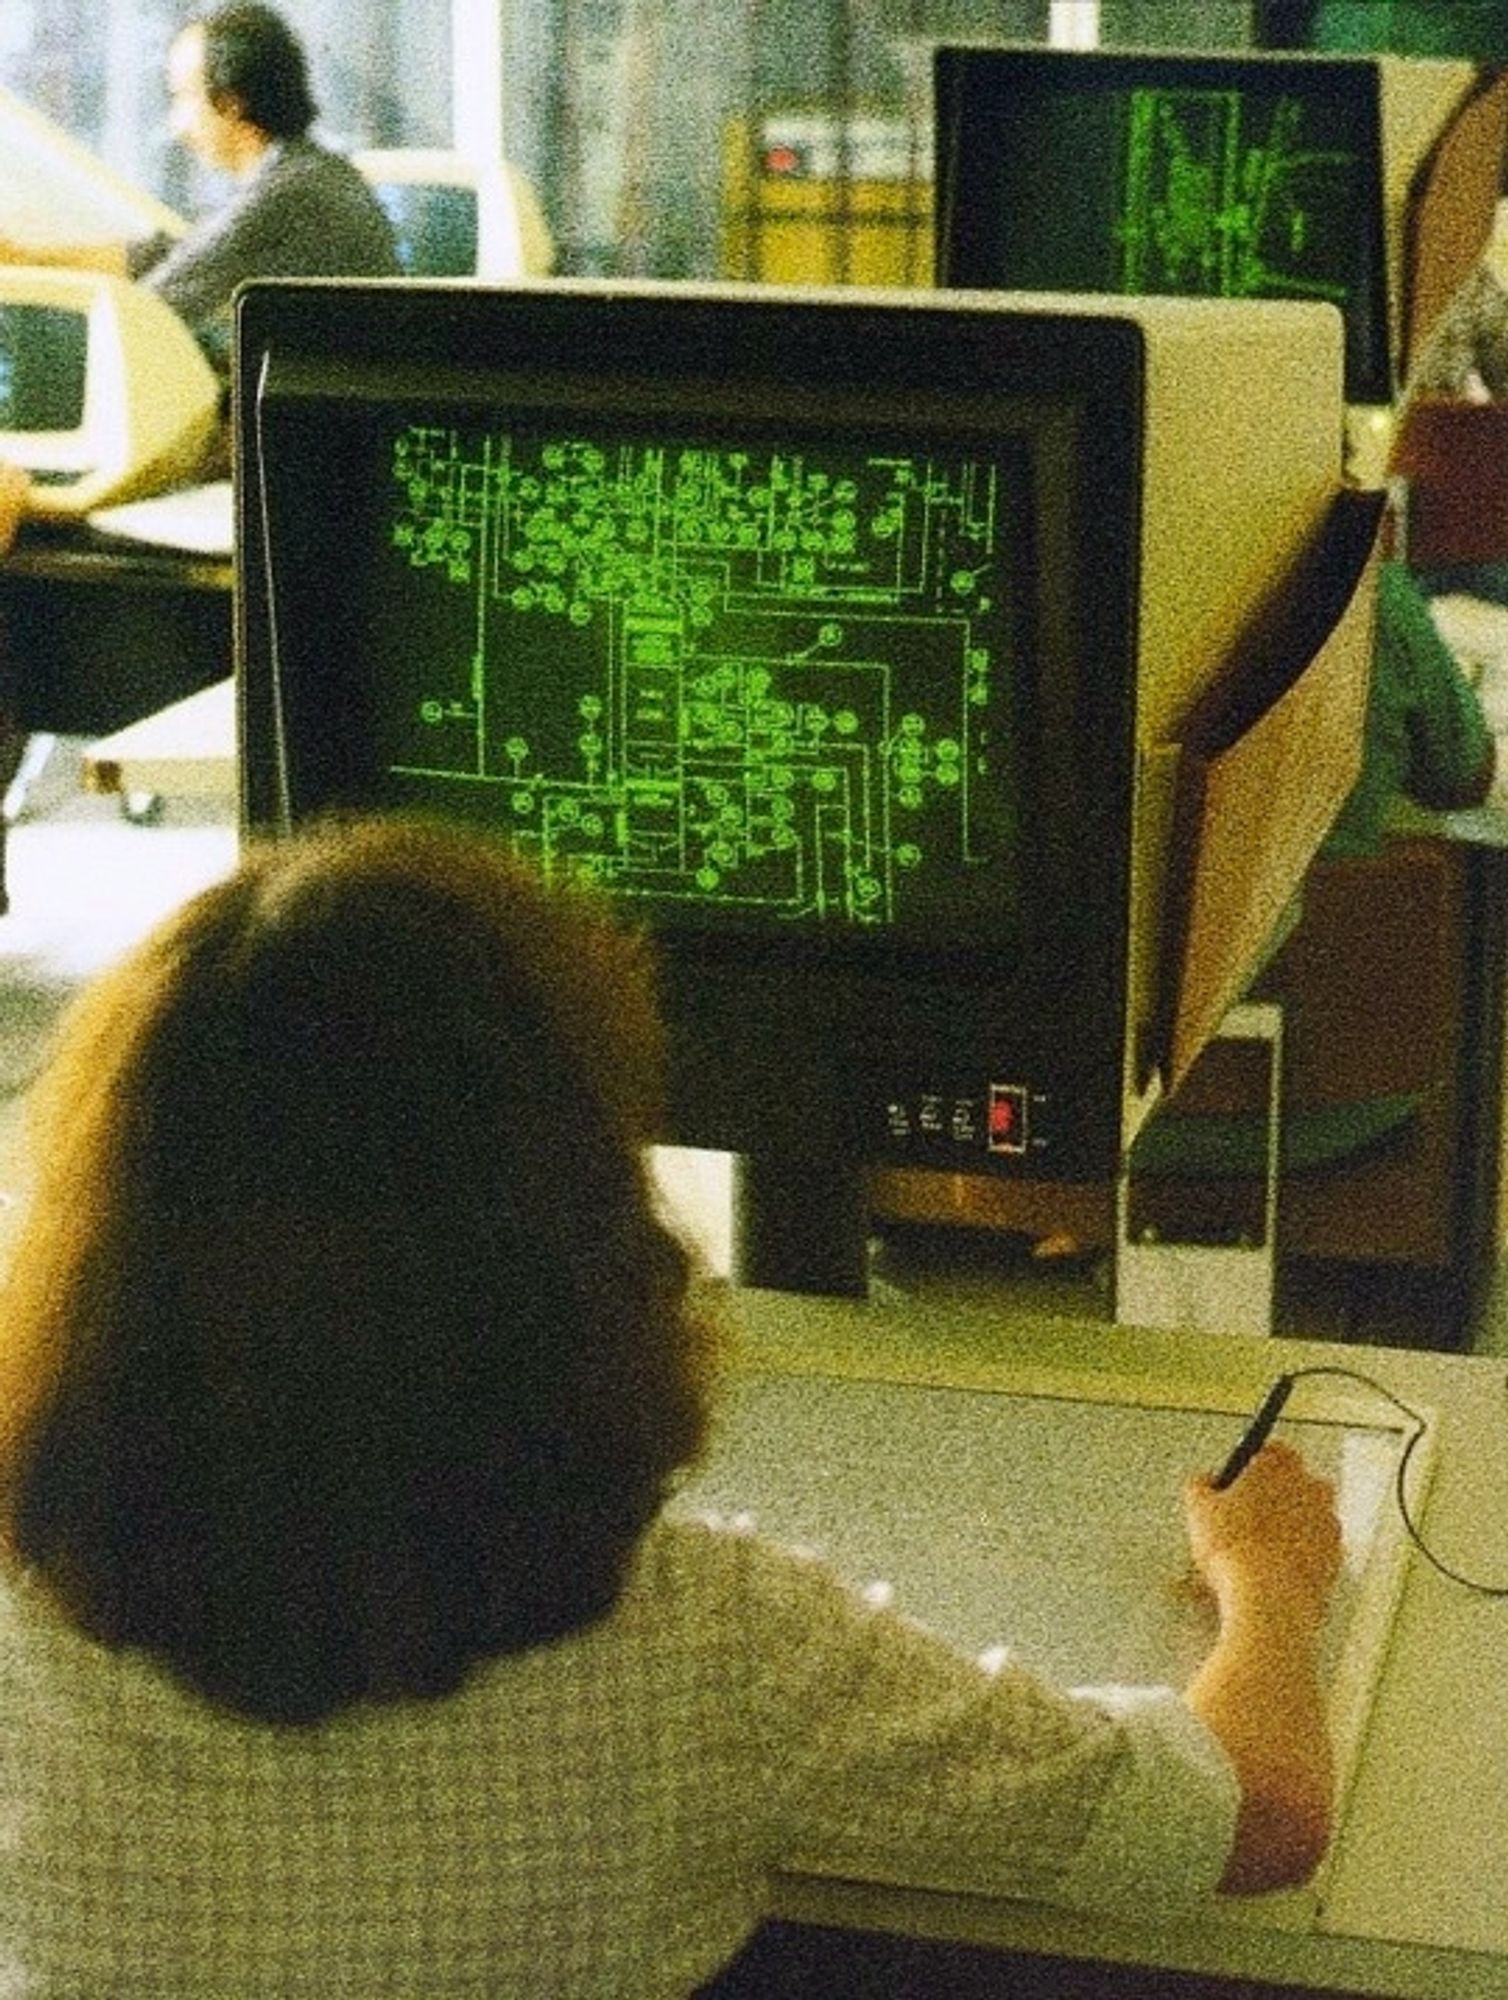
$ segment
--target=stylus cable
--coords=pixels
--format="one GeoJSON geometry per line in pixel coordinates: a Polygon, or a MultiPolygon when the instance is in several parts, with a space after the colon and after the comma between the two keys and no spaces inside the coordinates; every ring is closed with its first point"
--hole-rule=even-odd
{"type": "Polygon", "coordinates": [[[1314,1365],[1294,1370],[1275,1381],[1236,1447],[1212,1483],[1218,1488],[1229,1484],[1266,1440],[1296,1382],[1309,1378],[1330,1377],[1358,1383],[1385,1399],[1411,1426],[1400,1453],[1394,1475],[1394,1493],[1400,1519],[1411,1544],[1436,1572],[1447,1580],[1479,1596],[1495,1599],[1508,1599],[1508,1582],[1489,1582],[1469,1575],[1438,1556],[1427,1544],[1415,1518],[1409,1495],[1409,1468],[1416,1451],[1428,1431],[1428,1420],[1381,1382],[1359,1370],[1339,1365],[1314,1365]]]}

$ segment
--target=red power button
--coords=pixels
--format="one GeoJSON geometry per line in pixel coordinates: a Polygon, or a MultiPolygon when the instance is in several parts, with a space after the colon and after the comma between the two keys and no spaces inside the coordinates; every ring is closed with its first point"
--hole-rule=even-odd
{"type": "Polygon", "coordinates": [[[1023,1155],[1027,1149],[1027,1092],[1025,1086],[992,1084],[988,1092],[987,1147],[992,1154],[1023,1155]]]}

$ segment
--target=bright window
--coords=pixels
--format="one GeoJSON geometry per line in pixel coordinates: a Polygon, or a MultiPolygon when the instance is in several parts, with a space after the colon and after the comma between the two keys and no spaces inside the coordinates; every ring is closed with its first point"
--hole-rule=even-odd
{"type": "MultiPolygon", "coordinates": [[[[195,167],[167,135],[164,69],[167,46],[192,8],[180,0],[5,0],[0,9],[0,81],[96,151],[123,175],[186,212],[196,211],[212,192],[197,183],[195,167]]],[[[386,4],[353,6],[349,0],[276,0],[280,11],[306,43],[314,92],[321,109],[319,135],[344,147],[446,146],[451,138],[451,0],[386,0],[386,4]]]]}

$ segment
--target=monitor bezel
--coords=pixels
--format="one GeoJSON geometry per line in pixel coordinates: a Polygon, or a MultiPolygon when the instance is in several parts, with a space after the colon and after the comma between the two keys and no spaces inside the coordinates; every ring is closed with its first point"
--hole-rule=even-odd
{"type": "MultiPolygon", "coordinates": [[[[1058,731],[1032,782],[1038,866],[1026,933],[943,950],[865,937],[733,936],[653,921],[672,1033],[701,1054],[678,1064],[676,1138],[741,1151],[752,1134],[736,1083],[720,1073],[718,1019],[737,1011],[747,1024],[751,1057],[799,1073],[798,1045],[849,1038],[857,1096],[871,1100],[923,1045],[944,1071],[977,1080],[988,1049],[999,1055],[992,1075],[1052,1071],[1083,1104],[1054,1170],[1097,1175],[1116,1154],[1119,1123],[1134,735],[1143,335],[1134,318],[1033,311],[991,296],[867,295],[559,280],[524,286],[265,281],[239,294],[235,372],[243,821],[250,832],[281,831],[324,809],[362,807],[361,785],[331,779],[339,754],[319,720],[341,706],[337,660],[355,644],[360,616],[330,579],[329,557],[287,524],[318,525],[318,501],[306,491],[312,456],[332,491],[360,476],[370,411],[404,404],[474,413],[512,404],[729,422],[874,425],[891,404],[908,429],[951,424],[959,438],[989,439],[1009,408],[1071,395],[1080,427],[1074,527],[1080,554],[1094,538],[1093,602],[1058,607],[1072,623],[1071,660],[1051,663],[1075,729],[1058,731]],[[323,585],[319,641],[295,659],[289,634],[323,585]]],[[[885,1150],[854,1129],[842,1141],[879,1159],[885,1150]]]]}

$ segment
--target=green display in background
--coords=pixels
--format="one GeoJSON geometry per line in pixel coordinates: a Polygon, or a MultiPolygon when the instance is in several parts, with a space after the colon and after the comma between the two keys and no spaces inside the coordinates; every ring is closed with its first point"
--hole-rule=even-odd
{"type": "Polygon", "coordinates": [[[1125,184],[1119,229],[1122,257],[1119,289],[1133,295],[1163,292],[1225,297],[1312,296],[1345,305],[1350,287],[1324,266],[1306,269],[1306,262],[1326,239],[1325,215],[1349,195],[1356,162],[1347,150],[1304,143],[1304,106],[1287,96],[1253,107],[1239,91],[1141,89],[1130,92],[1125,184]]]}
{"type": "Polygon", "coordinates": [[[1508,61],[1508,9],[1503,0],[1320,0],[1314,11],[1312,46],[1328,51],[1389,52],[1422,56],[1457,57],[1508,61]]]}

